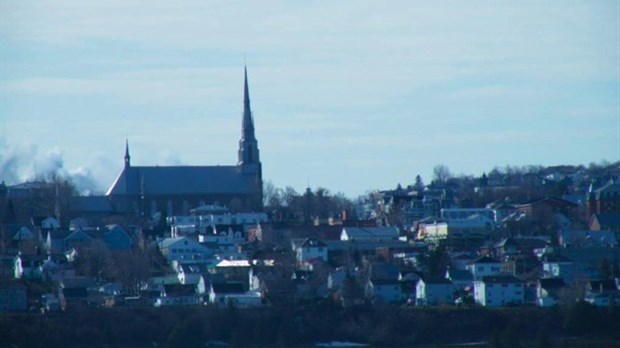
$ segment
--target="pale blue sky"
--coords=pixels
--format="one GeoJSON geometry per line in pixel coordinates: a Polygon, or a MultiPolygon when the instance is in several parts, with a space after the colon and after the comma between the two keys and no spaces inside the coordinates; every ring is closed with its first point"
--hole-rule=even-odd
{"type": "Polygon", "coordinates": [[[235,164],[241,121],[244,54],[248,65],[251,97],[265,178],[278,186],[290,185],[297,189],[321,186],[353,196],[372,189],[383,189],[411,183],[418,173],[429,183],[434,165],[445,164],[455,173],[479,175],[495,166],[577,164],[620,160],[619,1],[262,1],[106,1],[56,0],[52,1],[0,0],[0,108],[2,176],[9,183],[30,178],[37,172],[59,167],[86,183],[91,180],[104,192],[121,169],[125,137],[129,138],[133,165],[187,165],[235,164]]]}

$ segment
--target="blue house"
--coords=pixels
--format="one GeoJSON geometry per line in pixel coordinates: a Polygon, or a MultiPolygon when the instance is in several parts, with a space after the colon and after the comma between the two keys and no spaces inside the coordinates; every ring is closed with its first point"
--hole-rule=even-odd
{"type": "Polygon", "coordinates": [[[113,250],[127,250],[131,249],[132,243],[132,239],[128,233],[120,226],[115,224],[106,226],[106,229],[104,233],[103,237],[108,249],[113,250]]]}

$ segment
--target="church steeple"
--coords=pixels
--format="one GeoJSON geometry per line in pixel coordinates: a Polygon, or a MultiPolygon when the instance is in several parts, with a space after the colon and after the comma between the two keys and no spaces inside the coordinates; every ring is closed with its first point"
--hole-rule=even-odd
{"type": "Polygon", "coordinates": [[[238,158],[238,162],[240,165],[255,164],[260,164],[259,153],[257,141],[255,136],[255,132],[252,114],[250,106],[250,102],[248,82],[247,71],[247,66],[244,69],[244,103],[242,125],[242,132],[239,144],[238,158]]]}
{"type": "Polygon", "coordinates": [[[129,152],[128,139],[126,139],[126,146],[124,158],[125,167],[130,167],[130,156],[129,152]]]}

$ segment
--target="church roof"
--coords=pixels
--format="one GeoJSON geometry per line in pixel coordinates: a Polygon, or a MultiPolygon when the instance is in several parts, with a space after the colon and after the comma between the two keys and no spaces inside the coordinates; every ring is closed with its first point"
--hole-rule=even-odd
{"type": "Polygon", "coordinates": [[[128,166],[123,169],[106,194],[110,196],[121,195],[165,195],[188,194],[216,194],[220,193],[231,194],[240,193],[238,194],[250,193],[254,191],[254,176],[244,176],[240,166],[128,166]]]}

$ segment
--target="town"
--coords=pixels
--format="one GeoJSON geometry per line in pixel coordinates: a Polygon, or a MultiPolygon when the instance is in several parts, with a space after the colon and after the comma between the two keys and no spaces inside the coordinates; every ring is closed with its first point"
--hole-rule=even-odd
{"type": "MultiPolygon", "coordinates": [[[[592,313],[597,308],[613,308],[620,305],[620,279],[618,237],[620,225],[620,163],[494,168],[479,175],[453,175],[447,165],[436,165],[428,183],[419,175],[411,174],[411,181],[388,190],[376,190],[354,199],[320,186],[300,193],[291,187],[279,188],[264,179],[251,105],[247,69],[244,73],[243,118],[236,166],[137,166],[131,163],[130,144],[126,140],[121,172],[105,194],[81,195],[69,178],[53,173],[24,182],[0,184],[0,312],[25,313],[31,316],[67,318],[87,310],[97,310],[98,315],[114,309],[148,309],[166,313],[180,308],[242,310],[251,318],[254,309],[279,311],[288,308],[311,308],[372,309],[398,315],[417,315],[416,309],[550,308],[584,306],[592,313]]],[[[392,335],[394,323],[375,341],[399,345],[420,341],[419,335],[407,341],[392,335]]],[[[276,337],[289,337],[295,329],[279,318],[276,337]]],[[[591,317],[575,314],[565,325],[576,329],[591,317]]]]}
{"type": "Polygon", "coordinates": [[[211,305],[245,307],[280,305],[301,301],[314,301],[329,297],[344,307],[368,303],[379,306],[550,306],[582,300],[596,306],[617,306],[620,282],[617,235],[620,229],[619,165],[572,166],[496,169],[479,177],[451,177],[445,166],[437,166],[434,180],[426,186],[419,176],[409,186],[371,193],[355,202],[324,189],[308,190],[302,194],[266,185],[264,211],[235,211],[215,203],[192,207],[185,215],[170,215],[154,210],[136,216],[106,212],[72,203],[90,198],[74,196],[69,182],[34,181],[11,186],[2,185],[2,256],[0,304],[2,311],[58,311],[80,306],[153,306],[157,307],[211,305]]]}

